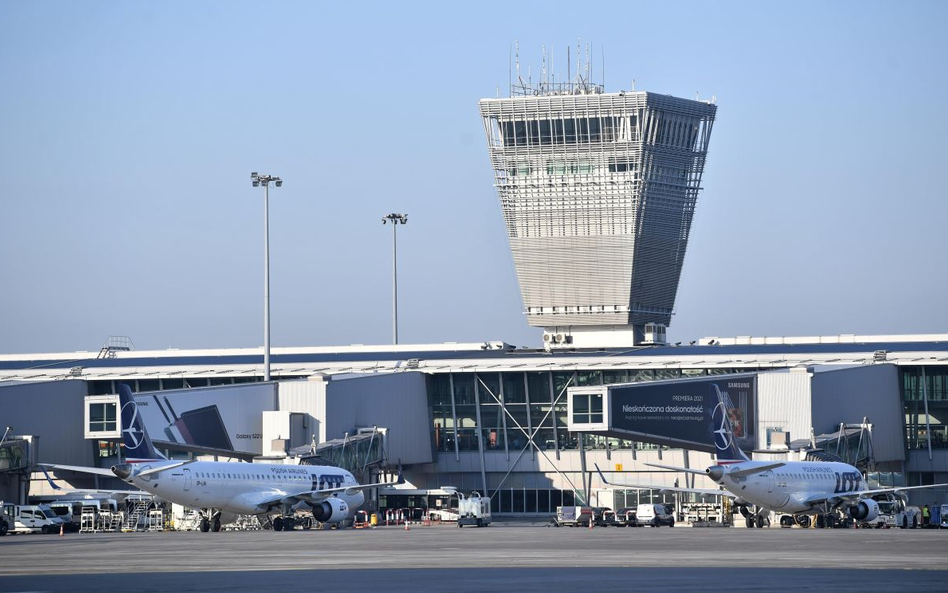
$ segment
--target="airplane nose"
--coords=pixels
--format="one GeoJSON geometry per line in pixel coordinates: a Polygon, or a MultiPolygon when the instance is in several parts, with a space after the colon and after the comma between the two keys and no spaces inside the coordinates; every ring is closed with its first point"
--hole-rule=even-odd
{"type": "Polygon", "coordinates": [[[118,477],[123,480],[128,479],[132,472],[132,467],[128,464],[119,464],[121,465],[112,466],[111,471],[118,477]]]}
{"type": "Polygon", "coordinates": [[[711,466],[706,471],[707,474],[713,481],[718,482],[723,478],[725,472],[724,467],[720,466],[711,466]]]}

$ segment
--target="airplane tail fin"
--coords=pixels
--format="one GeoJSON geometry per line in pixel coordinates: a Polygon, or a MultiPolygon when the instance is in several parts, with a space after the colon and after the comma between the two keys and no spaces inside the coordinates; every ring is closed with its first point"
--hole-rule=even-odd
{"type": "Polygon", "coordinates": [[[125,384],[118,384],[120,404],[123,442],[125,446],[125,454],[129,462],[150,461],[167,459],[156,451],[146,430],[137,405],[132,395],[131,389],[125,384]]]}
{"type": "Polygon", "coordinates": [[[715,407],[712,414],[712,435],[718,463],[723,465],[750,460],[738,444],[738,439],[743,433],[743,429],[740,425],[743,421],[743,415],[742,410],[734,405],[727,391],[722,391],[718,385],[712,384],[718,402],[715,407]],[[734,430],[737,422],[740,432],[734,430]]]}

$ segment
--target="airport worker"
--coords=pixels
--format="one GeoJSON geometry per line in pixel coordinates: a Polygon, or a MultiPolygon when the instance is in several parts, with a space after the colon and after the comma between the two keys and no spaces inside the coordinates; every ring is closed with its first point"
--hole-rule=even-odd
{"type": "Polygon", "coordinates": [[[930,510],[929,505],[925,504],[922,510],[922,521],[923,527],[928,527],[930,523],[930,510]]]}

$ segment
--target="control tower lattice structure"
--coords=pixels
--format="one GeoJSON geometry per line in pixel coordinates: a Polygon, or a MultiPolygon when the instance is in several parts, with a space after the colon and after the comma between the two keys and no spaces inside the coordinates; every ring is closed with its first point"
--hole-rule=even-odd
{"type": "Polygon", "coordinates": [[[529,325],[545,328],[544,340],[557,345],[588,346],[631,345],[650,340],[664,341],[664,327],[670,323],[716,110],[713,102],[684,99],[646,92],[605,93],[600,85],[564,83],[520,88],[508,98],[483,99],[479,102],[498,193],[529,325]],[[660,338],[645,336],[646,323],[659,328],[660,338]]]}

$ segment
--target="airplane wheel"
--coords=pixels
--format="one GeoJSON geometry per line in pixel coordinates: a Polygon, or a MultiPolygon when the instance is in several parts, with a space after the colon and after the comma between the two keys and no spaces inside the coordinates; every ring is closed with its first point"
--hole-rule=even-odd
{"type": "Polygon", "coordinates": [[[755,526],[754,516],[747,516],[745,520],[746,522],[746,527],[749,528],[754,528],[755,526]]]}
{"type": "Polygon", "coordinates": [[[816,521],[815,526],[817,529],[821,529],[825,527],[825,516],[821,514],[816,516],[816,521]]]}
{"type": "Polygon", "coordinates": [[[201,532],[208,532],[210,529],[210,523],[207,518],[202,518],[200,524],[199,528],[201,532]]]}
{"type": "Polygon", "coordinates": [[[220,532],[221,530],[221,525],[220,520],[219,518],[215,518],[211,526],[211,530],[214,532],[220,532]]]}
{"type": "Polygon", "coordinates": [[[284,526],[284,522],[282,518],[283,517],[277,517],[272,522],[274,531],[282,531],[284,526]]]}
{"type": "Polygon", "coordinates": [[[798,525],[802,528],[809,528],[811,524],[811,518],[807,515],[800,515],[796,520],[798,525]]]}
{"type": "Polygon", "coordinates": [[[759,528],[763,528],[765,525],[765,520],[763,516],[761,515],[757,515],[756,520],[756,527],[759,528]]]}

